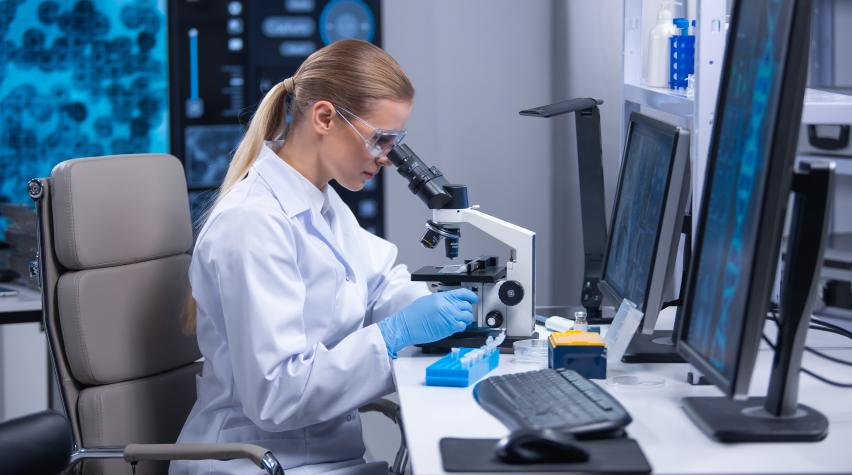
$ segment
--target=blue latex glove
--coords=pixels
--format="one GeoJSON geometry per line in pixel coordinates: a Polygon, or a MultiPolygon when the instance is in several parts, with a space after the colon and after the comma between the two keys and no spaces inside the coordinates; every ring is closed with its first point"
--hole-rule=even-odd
{"type": "Polygon", "coordinates": [[[434,293],[420,298],[398,312],[378,322],[379,327],[390,355],[395,357],[398,351],[410,345],[433,342],[441,339],[463,330],[473,321],[472,305],[478,302],[478,296],[470,290],[461,288],[450,291],[434,293]]]}

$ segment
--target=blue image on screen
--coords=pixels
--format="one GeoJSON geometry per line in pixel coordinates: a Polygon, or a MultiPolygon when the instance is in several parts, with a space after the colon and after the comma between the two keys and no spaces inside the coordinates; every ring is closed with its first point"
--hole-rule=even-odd
{"type": "Polygon", "coordinates": [[[629,300],[643,311],[648,291],[649,278],[662,216],[666,189],[672,161],[672,137],[641,122],[633,122],[631,129],[618,198],[614,212],[610,248],[607,258],[604,280],[621,296],[629,300]]]}
{"type": "Polygon", "coordinates": [[[720,128],[714,167],[706,171],[713,176],[707,200],[703,243],[698,256],[690,322],[686,336],[688,343],[729,380],[733,378],[736,367],[737,349],[729,347],[729,343],[739,341],[746,309],[748,284],[745,280],[751,273],[760,209],[765,188],[770,143],[778,104],[776,99],[779,95],[780,82],[775,81],[784,52],[779,49],[778,27],[790,19],[782,17],[782,1],[769,1],[765,11],[751,12],[744,2],[738,20],[737,36],[728,66],[730,73],[721,120],[716,123],[720,128]]]}
{"type": "Polygon", "coordinates": [[[0,0],[0,170],[0,202],[27,203],[26,184],[29,179],[48,175],[55,164],[69,158],[128,153],[168,153],[168,65],[166,0],[39,1],[35,0],[0,0]]]}

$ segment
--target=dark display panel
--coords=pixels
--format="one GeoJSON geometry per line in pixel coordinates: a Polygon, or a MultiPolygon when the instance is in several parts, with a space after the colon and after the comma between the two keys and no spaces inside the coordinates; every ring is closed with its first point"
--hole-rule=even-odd
{"type": "Polygon", "coordinates": [[[623,298],[630,300],[644,313],[651,271],[657,247],[671,168],[674,160],[672,147],[677,138],[645,122],[632,122],[625,155],[619,194],[612,217],[611,246],[607,255],[603,279],[623,298]]]}
{"type": "Polygon", "coordinates": [[[738,380],[737,375],[754,356],[743,357],[744,348],[754,349],[758,343],[745,334],[748,318],[762,323],[769,295],[750,294],[752,290],[767,287],[760,282],[772,276],[754,274],[753,268],[774,268],[775,262],[769,255],[777,245],[775,212],[764,215],[763,209],[775,210],[784,209],[793,163],[782,163],[788,158],[782,153],[775,157],[773,151],[784,73],[794,2],[774,0],[765,2],[741,2],[726,58],[726,71],[720,95],[713,141],[708,161],[707,175],[693,263],[684,311],[683,342],[693,354],[705,362],[710,377],[728,392],[734,390],[729,386],[738,380]]]}
{"type": "MultiPolygon", "coordinates": [[[[345,0],[322,1],[316,0],[247,1],[221,0],[178,0],[170,3],[171,75],[172,81],[171,140],[173,153],[185,161],[188,185],[193,199],[193,217],[197,220],[209,200],[206,191],[214,189],[223,180],[230,159],[257,104],[274,84],[292,75],[308,55],[330,42],[343,38],[356,38],[380,44],[379,1],[345,0]]],[[[384,234],[381,173],[360,192],[351,193],[333,184],[367,230],[379,235],[384,234]]]]}

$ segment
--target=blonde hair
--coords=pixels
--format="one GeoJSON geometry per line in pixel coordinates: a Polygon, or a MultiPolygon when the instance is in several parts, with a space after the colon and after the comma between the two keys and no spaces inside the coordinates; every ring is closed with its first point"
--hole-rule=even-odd
{"type": "MultiPolygon", "coordinates": [[[[212,208],[238,183],[245,177],[262,149],[264,141],[286,137],[288,129],[297,126],[303,119],[303,115],[316,101],[327,100],[360,116],[368,115],[375,101],[384,99],[396,101],[412,101],[414,96],[414,88],[409,78],[395,60],[379,47],[361,40],[340,40],[314,52],[301,65],[293,76],[278,83],[266,93],[253,116],[243,138],[236,150],[212,208]],[[289,97],[291,124],[286,124],[289,97]]],[[[186,329],[194,332],[195,325],[196,303],[190,294],[186,307],[186,329]]]]}

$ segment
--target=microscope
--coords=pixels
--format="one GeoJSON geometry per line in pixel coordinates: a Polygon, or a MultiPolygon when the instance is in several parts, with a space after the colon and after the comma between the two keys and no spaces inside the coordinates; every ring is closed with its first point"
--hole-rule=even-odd
{"type": "Polygon", "coordinates": [[[535,290],[535,233],[479,211],[477,206],[469,206],[466,185],[450,184],[437,167],[429,167],[406,145],[400,144],[387,155],[400,175],[407,179],[409,190],[420,198],[433,213],[426,223],[426,232],[421,240],[423,246],[433,249],[444,239],[446,257],[453,259],[459,255],[460,225],[464,223],[472,225],[510,247],[510,254],[505,266],[501,266],[496,256],[479,256],[459,264],[440,266],[426,266],[412,273],[412,280],[428,282],[437,292],[466,287],[478,295],[480,301],[474,308],[474,323],[464,331],[433,343],[419,345],[425,353],[439,353],[448,351],[453,347],[480,347],[489,336],[505,330],[506,337],[501,346],[501,352],[510,353],[515,341],[538,337],[534,330],[535,290]]]}

